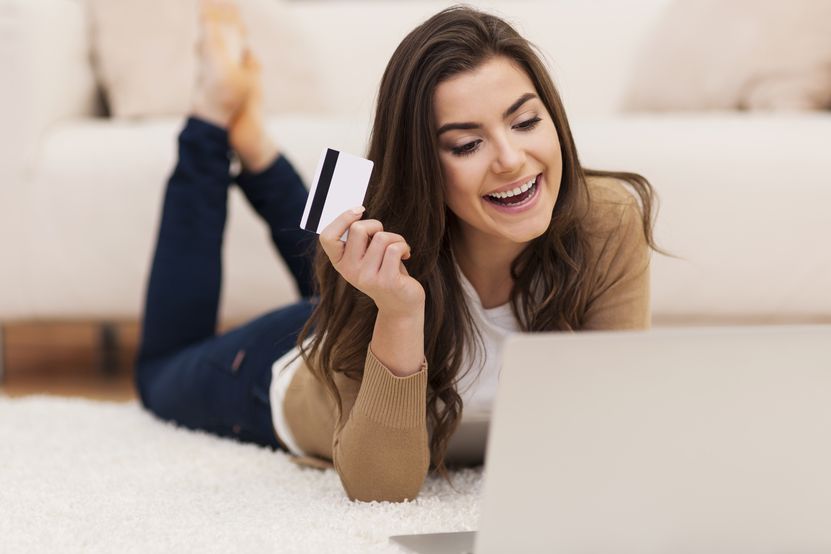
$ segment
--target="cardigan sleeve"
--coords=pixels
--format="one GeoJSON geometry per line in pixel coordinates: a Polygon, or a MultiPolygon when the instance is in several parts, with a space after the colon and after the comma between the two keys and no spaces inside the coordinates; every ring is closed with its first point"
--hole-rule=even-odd
{"type": "Polygon", "coordinates": [[[373,501],[399,501],[416,498],[426,477],[430,461],[426,416],[427,362],[424,362],[419,372],[406,377],[397,377],[382,364],[368,347],[364,372],[359,391],[352,407],[344,406],[345,419],[343,425],[334,434],[332,449],[334,466],[349,497],[354,500],[373,501]]]}
{"type": "Polygon", "coordinates": [[[430,460],[426,416],[427,366],[426,361],[418,373],[402,378],[394,375],[367,349],[364,373],[359,381],[337,371],[332,377],[341,397],[342,415],[339,423],[336,418],[335,401],[304,363],[298,371],[289,387],[284,402],[284,412],[295,440],[308,459],[315,463],[304,463],[321,467],[331,460],[349,499],[364,501],[399,501],[416,498],[429,469],[430,460]]]}

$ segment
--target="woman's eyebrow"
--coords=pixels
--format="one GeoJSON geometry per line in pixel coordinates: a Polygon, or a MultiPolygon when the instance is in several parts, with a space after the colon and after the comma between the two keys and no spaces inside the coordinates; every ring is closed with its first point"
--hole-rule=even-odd
{"type": "MultiPolygon", "coordinates": [[[[480,123],[470,122],[460,122],[458,123],[449,123],[441,126],[437,131],[437,135],[441,135],[445,132],[452,130],[465,130],[476,129],[481,127],[480,123]]],[[[508,117],[519,109],[523,104],[529,100],[537,97],[537,95],[529,92],[524,94],[515,101],[503,114],[503,119],[508,117]]]]}
{"type": "Polygon", "coordinates": [[[523,104],[529,100],[538,97],[533,93],[525,93],[506,110],[503,114],[503,119],[508,117],[519,109],[523,104]]]}

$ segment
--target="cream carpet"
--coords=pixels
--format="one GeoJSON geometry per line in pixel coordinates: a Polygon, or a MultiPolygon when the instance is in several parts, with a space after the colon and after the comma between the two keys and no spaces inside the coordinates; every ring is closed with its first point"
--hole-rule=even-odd
{"type": "Polygon", "coordinates": [[[11,399],[0,395],[0,550],[6,552],[265,552],[340,553],[402,552],[387,541],[390,535],[421,532],[447,532],[477,528],[482,469],[454,472],[453,488],[438,478],[430,477],[417,500],[401,504],[349,502],[334,472],[299,468],[282,453],[172,426],[143,411],[137,403],[123,404],[44,396],[11,399]]]}

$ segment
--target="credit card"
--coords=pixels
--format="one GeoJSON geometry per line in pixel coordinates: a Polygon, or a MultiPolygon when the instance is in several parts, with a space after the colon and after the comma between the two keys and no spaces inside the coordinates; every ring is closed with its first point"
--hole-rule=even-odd
{"type": "MultiPolygon", "coordinates": [[[[319,234],[335,219],[349,209],[363,205],[373,166],[372,161],[330,148],[325,148],[322,152],[300,224],[300,228],[319,234]]],[[[345,232],[341,240],[347,237],[345,232]]]]}

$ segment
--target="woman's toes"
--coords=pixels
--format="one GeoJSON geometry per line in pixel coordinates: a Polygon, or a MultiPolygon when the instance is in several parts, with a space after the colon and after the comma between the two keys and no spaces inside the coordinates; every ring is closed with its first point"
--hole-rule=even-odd
{"type": "Polygon", "coordinates": [[[244,32],[243,23],[239,8],[235,1],[228,0],[211,0],[212,14],[221,22],[238,28],[240,32],[244,32]]]}
{"type": "Polygon", "coordinates": [[[245,45],[244,28],[237,8],[234,3],[221,0],[200,0],[201,16],[201,34],[208,50],[216,53],[221,57],[238,66],[242,62],[245,45]]]}

